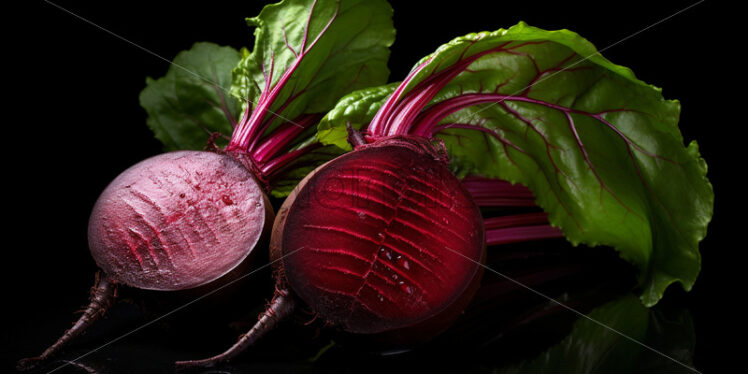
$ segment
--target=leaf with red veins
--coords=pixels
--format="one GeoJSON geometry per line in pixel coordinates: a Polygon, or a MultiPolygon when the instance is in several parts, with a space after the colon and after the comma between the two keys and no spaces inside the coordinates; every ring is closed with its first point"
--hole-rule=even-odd
{"type": "Polygon", "coordinates": [[[281,197],[290,190],[289,186],[303,177],[302,171],[308,171],[307,160],[319,164],[325,156],[334,156],[336,152],[320,152],[314,131],[303,131],[315,125],[310,120],[319,120],[323,114],[331,109],[339,98],[357,89],[385,83],[389,74],[387,67],[390,46],[394,40],[391,6],[384,0],[286,0],[266,6],[257,17],[246,19],[249,26],[256,27],[253,51],[242,50],[240,60],[233,71],[232,96],[243,103],[244,114],[236,125],[227,150],[246,153],[258,167],[260,177],[271,182],[270,188],[274,195],[281,197]],[[296,170],[289,170],[297,165],[302,165],[296,170]]]}
{"type": "Polygon", "coordinates": [[[267,135],[284,122],[290,122],[301,114],[324,113],[331,109],[339,98],[354,90],[386,82],[389,72],[386,65],[394,35],[391,7],[384,0],[287,0],[281,3],[265,6],[259,16],[247,20],[249,25],[256,27],[254,49],[251,53],[245,52],[242,60],[234,71],[232,94],[247,103],[256,103],[250,116],[245,118],[234,133],[233,148],[251,151],[259,143],[258,138],[267,135]],[[263,87],[261,91],[255,90],[256,86],[263,87]]]}
{"type": "MultiPolygon", "coordinates": [[[[402,134],[433,135],[443,140],[448,150],[452,169],[458,177],[475,174],[522,184],[533,192],[537,204],[547,212],[551,225],[560,228],[570,243],[613,246],[622,257],[638,268],[641,300],[647,306],[655,304],[670,284],[679,282],[686,291],[691,288],[700,270],[699,242],[704,238],[713,210],[713,190],[706,176],[706,166],[694,141],[686,146],[678,128],[680,103],[662,98],[660,89],[638,80],[630,69],[612,63],[600,55],[592,44],[569,30],[545,31],[521,23],[509,29],[472,34],[454,39],[420,61],[406,78],[382,104],[368,129],[374,136],[402,134]]],[[[344,118],[362,115],[354,110],[330,120],[324,134],[343,134],[344,118]]]]}
{"type": "MultiPolygon", "coordinates": [[[[475,142],[465,149],[465,138],[461,139],[462,147],[452,143],[449,136],[442,136],[454,161],[452,166],[458,173],[482,174],[524,184],[532,190],[540,206],[549,213],[550,223],[561,228],[570,242],[592,245],[608,245],[616,248],[621,256],[638,267],[642,302],[651,306],[660,299],[668,285],[679,281],[686,291],[691,288],[700,270],[699,242],[704,236],[712,213],[713,193],[706,175],[706,169],[695,144],[685,147],[677,126],[680,108],[678,102],[663,99],[659,90],[636,79],[630,71],[604,60],[587,41],[566,32],[545,32],[524,26],[524,32],[535,38],[544,33],[549,43],[522,46],[483,57],[498,62],[494,79],[488,79],[483,65],[480,82],[475,82],[472,72],[463,72],[445,86],[439,97],[449,97],[449,91],[456,93],[444,102],[475,95],[474,105],[461,108],[439,118],[429,118],[439,124],[458,123],[481,123],[524,151],[520,152],[495,139],[493,147],[471,148],[486,143],[475,142]],[[513,153],[510,163],[508,157],[497,157],[498,163],[480,164],[486,153],[498,155],[513,153]],[[497,82],[492,88],[486,81],[497,82]]],[[[458,133],[464,137],[484,137],[466,128],[451,130],[450,134],[458,133]]],[[[496,45],[506,40],[505,34],[495,36],[496,45]]]]}

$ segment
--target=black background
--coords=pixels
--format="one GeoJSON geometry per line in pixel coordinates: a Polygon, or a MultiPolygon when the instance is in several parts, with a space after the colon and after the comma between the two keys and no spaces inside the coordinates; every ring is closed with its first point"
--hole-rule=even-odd
{"type": "MultiPolygon", "coordinates": [[[[145,124],[145,113],[137,102],[147,76],[159,77],[165,74],[169,63],[135,46],[139,45],[168,60],[197,41],[208,41],[236,47],[251,46],[253,36],[242,18],[256,15],[265,3],[256,1],[231,2],[215,0],[192,6],[175,1],[155,2],[110,1],[104,2],[54,1],[58,5],[130,41],[125,41],[48,3],[40,2],[32,23],[38,36],[24,44],[31,50],[20,87],[21,104],[13,108],[24,120],[8,122],[5,143],[10,144],[5,183],[9,188],[5,249],[6,255],[5,306],[11,313],[3,330],[3,369],[8,368],[16,358],[40,352],[67,327],[74,311],[85,303],[96,267],[87,251],[86,230],[88,215],[96,198],[109,181],[127,167],[162,150],[145,124]]],[[[730,359],[720,343],[729,324],[720,311],[732,308],[722,289],[740,278],[725,266],[734,259],[740,244],[729,240],[731,213],[741,207],[727,196],[741,149],[731,147],[737,133],[725,130],[745,125],[721,117],[732,109],[723,99],[727,92],[719,83],[731,74],[715,41],[725,32],[717,23],[718,11],[714,1],[706,1],[634,36],[630,36],[692,4],[696,1],[629,1],[612,5],[578,2],[502,2],[463,0],[445,5],[436,2],[392,1],[397,38],[390,57],[391,80],[401,80],[416,61],[452,38],[466,33],[511,26],[520,20],[545,29],[571,28],[592,42],[613,62],[632,68],[640,79],[663,88],[664,97],[682,101],[681,130],[686,140],[698,139],[717,196],[715,215],[701,247],[703,271],[690,294],[674,289],[667,292],[692,309],[697,336],[696,364],[699,369],[715,369],[730,359]]],[[[127,326],[114,327],[109,339],[128,330],[127,326]]],[[[127,338],[106,349],[116,350],[128,344],[127,338]]],[[[261,272],[254,276],[268,278],[270,272],[261,272]]]]}

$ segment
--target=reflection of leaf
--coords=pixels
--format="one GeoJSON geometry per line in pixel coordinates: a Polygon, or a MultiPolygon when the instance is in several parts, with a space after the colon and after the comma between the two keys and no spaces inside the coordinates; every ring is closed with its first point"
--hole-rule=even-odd
{"type": "Polygon", "coordinates": [[[575,324],[571,333],[559,343],[537,357],[505,370],[501,373],[631,373],[636,372],[681,373],[692,373],[692,359],[695,337],[690,314],[686,311],[681,311],[673,316],[666,312],[659,306],[652,309],[645,308],[633,295],[629,294],[595,309],[587,315],[609,328],[604,327],[590,319],[580,318],[575,324]],[[642,343],[659,352],[655,352],[643,346],[642,343]]]}
{"type": "Polygon", "coordinates": [[[335,341],[334,340],[330,340],[329,344],[326,345],[318,350],[318,352],[312,357],[307,360],[307,362],[313,363],[317,362],[322,355],[323,355],[331,348],[335,345],[335,341]]]}

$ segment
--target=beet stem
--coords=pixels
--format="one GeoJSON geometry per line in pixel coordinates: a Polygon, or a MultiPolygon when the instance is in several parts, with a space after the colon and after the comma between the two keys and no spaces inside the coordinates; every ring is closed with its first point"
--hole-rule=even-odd
{"type": "Polygon", "coordinates": [[[366,140],[364,138],[361,133],[356,130],[352,128],[352,127],[349,121],[346,125],[348,135],[347,140],[354,148],[367,144],[366,140]]]}
{"type": "Polygon", "coordinates": [[[281,322],[291,315],[295,309],[296,303],[293,297],[288,290],[277,290],[275,296],[265,311],[261,315],[257,323],[246,334],[242,335],[234,345],[224,352],[209,358],[200,360],[178,361],[174,363],[177,370],[213,367],[226,362],[238,355],[250,346],[254,345],[256,341],[275,328],[277,324],[281,322]]]}
{"type": "Polygon", "coordinates": [[[321,147],[323,145],[319,142],[315,142],[295,150],[276,157],[264,164],[260,168],[260,172],[262,177],[268,180],[273,180],[281,171],[303,156],[321,147]]]}
{"type": "Polygon", "coordinates": [[[490,246],[539,240],[560,238],[564,238],[563,232],[559,229],[546,224],[547,225],[539,225],[521,226],[505,228],[489,229],[486,230],[486,244],[490,246]]]}
{"type": "Polygon", "coordinates": [[[470,176],[463,179],[462,183],[472,196],[477,205],[481,207],[531,207],[536,206],[533,193],[525,186],[518,184],[512,184],[507,181],[474,176],[470,176]]]}
{"type": "Polygon", "coordinates": [[[80,317],[75,323],[72,328],[68,329],[55,343],[48,348],[40,355],[36,357],[25,358],[18,361],[17,368],[20,371],[25,371],[33,369],[47,360],[57,353],[73,339],[81,334],[92,324],[104,315],[117,297],[117,283],[101,271],[96,272],[95,284],[91,289],[90,303],[80,317]]]}

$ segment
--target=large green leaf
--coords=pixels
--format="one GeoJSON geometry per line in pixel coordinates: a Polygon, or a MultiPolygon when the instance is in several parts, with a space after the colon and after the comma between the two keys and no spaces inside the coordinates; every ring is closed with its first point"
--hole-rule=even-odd
{"type": "MultiPolygon", "coordinates": [[[[274,130],[293,125],[302,128],[298,119],[324,113],[331,109],[340,97],[354,90],[386,82],[388,76],[387,61],[395,33],[392,23],[392,9],[385,0],[362,1],[358,0],[285,0],[279,3],[266,6],[258,16],[247,20],[249,25],[256,27],[254,51],[242,50],[242,59],[233,72],[232,94],[241,100],[245,109],[251,104],[250,116],[236,129],[229,148],[247,151],[257,158],[267,160],[268,154],[254,153],[257,138],[264,136],[272,143],[274,130]]],[[[279,171],[270,172],[272,194],[282,198],[313,168],[339,154],[339,149],[332,147],[325,147],[306,154],[279,171]]],[[[317,139],[313,132],[300,131],[293,139],[290,151],[298,150],[303,145],[309,145],[317,139]]]]}
{"type": "Polygon", "coordinates": [[[392,23],[392,9],[385,0],[286,0],[279,3],[266,6],[257,17],[247,19],[248,24],[255,27],[255,46],[251,54],[245,51],[241,61],[234,71],[232,93],[246,103],[257,104],[261,99],[262,91],[271,92],[280,81],[282,85],[268,110],[281,116],[281,120],[292,120],[302,113],[323,113],[331,109],[340,97],[354,90],[386,82],[389,72],[387,65],[389,46],[393,43],[395,33],[392,23]],[[292,73],[286,82],[281,78],[287,73],[292,73]]]}
{"type": "Polygon", "coordinates": [[[589,318],[580,318],[574,325],[570,334],[560,342],[535,358],[498,372],[507,374],[514,373],[576,373],[580,374],[652,372],[663,373],[693,373],[693,353],[695,342],[695,335],[690,314],[684,310],[664,312],[661,308],[647,309],[632,295],[627,295],[597,308],[588,314],[589,318]]]}
{"type": "Polygon", "coordinates": [[[203,42],[194,44],[190,50],[181,52],[177,55],[165,76],[159,79],[146,78],[147,87],[140,93],[140,104],[148,113],[147,123],[166,150],[187,149],[204,149],[210,133],[218,132],[230,137],[232,130],[231,120],[236,120],[240,109],[239,102],[228,93],[231,82],[231,72],[240,59],[239,53],[231,47],[223,47],[210,43],[203,42]]]}
{"type": "MultiPolygon", "coordinates": [[[[569,242],[612,246],[640,270],[641,300],[650,307],[660,299],[668,285],[679,281],[687,291],[691,288],[700,270],[699,241],[704,238],[713,207],[713,192],[695,141],[686,147],[677,125],[680,109],[679,102],[663,99],[660,90],[637,79],[629,69],[612,63],[597,53],[593,45],[569,30],[546,31],[521,23],[509,29],[465,35],[444,45],[422,60],[384,105],[383,110],[368,128],[381,136],[407,132],[444,139],[455,175],[478,174],[526,185],[534,192],[538,205],[548,212],[551,224],[561,228],[569,242]]],[[[342,130],[332,131],[329,127],[344,126],[344,119],[326,123],[319,139],[337,145],[342,130]]],[[[371,97],[361,97],[359,101],[381,102],[373,92],[371,97]]],[[[361,113],[372,111],[367,105],[362,105],[361,113]]]]}

